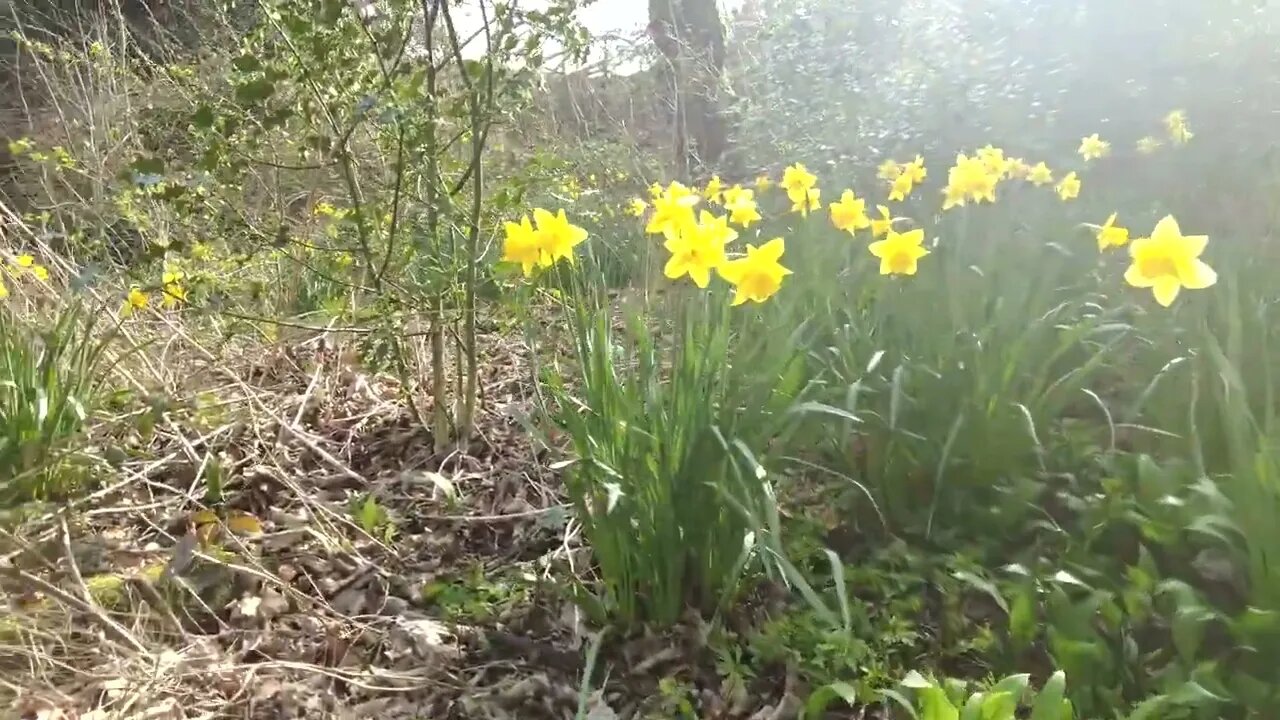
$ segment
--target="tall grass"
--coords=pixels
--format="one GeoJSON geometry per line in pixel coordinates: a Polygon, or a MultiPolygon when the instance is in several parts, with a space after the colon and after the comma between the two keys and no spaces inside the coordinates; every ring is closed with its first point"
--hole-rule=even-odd
{"type": "Polygon", "coordinates": [[[0,305],[0,505],[23,501],[51,499],[68,495],[85,477],[84,467],[75,458],[76,445],[99,399],[108,368],[106,351],[112,335],[98,332],[99,317],[75,302],[60,308],[49,326],[41,327],[38,320],[24,318],[0,305]]]}

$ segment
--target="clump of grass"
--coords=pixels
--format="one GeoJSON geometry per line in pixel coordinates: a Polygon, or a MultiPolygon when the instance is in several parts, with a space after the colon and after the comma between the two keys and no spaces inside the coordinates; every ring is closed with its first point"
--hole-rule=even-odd
{"type": "Polygon", "coordinates": [[[68,496],[84,478],[84,465],[75,461],[76,441],[82,434],[99,396],[108,367],[104,361],[112,335],[95,332],[99,320],[76,302],[60,308],[52,323],[45,328],[0,306],[0,505],[68,496]]]}

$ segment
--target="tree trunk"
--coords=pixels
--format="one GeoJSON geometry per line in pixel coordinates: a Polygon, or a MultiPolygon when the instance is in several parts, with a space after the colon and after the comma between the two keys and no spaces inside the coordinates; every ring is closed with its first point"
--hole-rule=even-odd
{"type": "Polygon", "coordinates": [[[727,128],[720,111],[718,97],[725,58],[725,29],[715,0],[649,0],[649,34],[673,68],[675,108],[675,159],[678,175],[686,180],[708,173],[724,153],[727,145],[727,128]]]}

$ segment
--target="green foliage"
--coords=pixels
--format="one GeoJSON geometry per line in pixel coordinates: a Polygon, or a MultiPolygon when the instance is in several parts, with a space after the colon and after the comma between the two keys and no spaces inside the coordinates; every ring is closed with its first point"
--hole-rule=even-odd
{"type": "Polygon", "coordinates": [[[730,312],[725,295],[710,297],[672,290],[649,305],[613,307],[592,257],[579,270],[561,271],[563,324],[573,345],[572,363],[558,363],[541,374],[549,395],[548,413],[567,434],[576,456],[566,475],[566,488],[594,552],[600,575],[602,607],[622,622],[675,623],[688,602],[708,611],[731,601],[745,566],[763,551],[753,539],[751,517],[762,517],[774,503],[768,447],[784,441],[793,423],[789,412],[803,395],[802,360],[794,345],[771,342],[761,330],[762,316],[730,312]]]}
{"type": "Polygon", "coordinates": [[[56,499],[72,493],[88,476],[88,459],[77,454],[77,444],[99,402],[109,368],[105,352],[112,340],[111,333],[101,333],[95,315],[77,303],[61,308],[49,326],[0,305],[0,491],[0,506],[28,500],[56,499]]]}
{"type": "Polygon", "coordinates": [[[968,682],[949,679],[939,682],[913,671],[904,678],[899,690],[886,690],[883,694],[886,699],[913,720],[1013,720],[1029,709],[1028,720],[1071,720],[1076,716],[1072,704],[1065,696],[1067,675],[1060,671],[1054,673],[1038,691],[1030,688],[1030,676],[1025,674],[1011,675],[983,689],[970,691],[968,682]]]}

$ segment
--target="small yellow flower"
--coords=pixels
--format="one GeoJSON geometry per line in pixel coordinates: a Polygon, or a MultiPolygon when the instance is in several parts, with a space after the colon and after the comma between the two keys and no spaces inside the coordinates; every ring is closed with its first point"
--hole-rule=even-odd
{"type": "Polygon", "coordinates": [[[162,284],[166,285],[179,283],[181,280],[185,279],[185,273],[180,270],[173,269],[165,272],[162,275],[162,284]]]}
{"type": "Polygon", "coordinates": [[[780,185],[795,202],[795,196],[804,197],[805,193],[816,185],[817,178],[801,163],[796,163],[785,169],[780,185]]]}
{"type": "Polygon", "coordinates": [[[163,290],[164,296],[161,302],[165,308],[172,308],[177,306],[182,303],[186,302],[187,296],[185,289],[181,286],[175,283],[165,284],[163,290]]]}
{"type": "Polygon", "coordinates": [[[534,222],[542,242],[542,246],[549,259],[548,264],[553,264],[561,259],[565,259],[572,265],[575,261],[573,249],[588,238],[588,231],[569,222],[563,209],[554,214],[541,208],[534,208],[533,213],[534,222]]]}
{"type": "Polygon", "coordinates": [[[47,282],[49,278],[49,272],[44,266],[38,265],[33,265],[29,268],[29,272],[40,281],[47,282]]]}
{"type": "Polygon", "coordinates": [[[529,277],[535,267],[548,264],[542,243],[527,215],[522,217],[519,223],[508,222],[504,223],[505,235],[502,260],[521,265],[524,276],[529,277]]]}
{"type": "Polygon", "coordinates": [[[33,256],[28,254],[16,256],[13,260],[13,264],[19,268],[28,269],[32,267],[35,261],[33,256]]]}
{"type": "Polygon", "coordinates": [[[1217,273],[1199,258],[1207,245],[1208,236],[1183,236],[1176,220],[1171,216],[1165,216],[1155,227],[1150,237],[1134,239],[1130,246],[1131,264],[1124,276],[1126,282],[1136,288],[1151,288],[1156,301],[1164,307],[1170,306],[1182,289],[1204,289],[1216,283],[1217,273]]]}
{"type": "Polygon", "coordinates": [[[815,187],[811,187],[800,191],[788,191],[788,196],[792,203],[792,212],[798,212],[803,216],[807,216],[809,212],[820,208],[820,189],[815,187]]]}
{"type": "Polygon", "coordinates": [[[677,235],[684,226],[695,222],[694,208],[701,201],[701,197],[679,182],[672,182],[654,201],[654,210],[646,227],[646,232],[652,234],[662,234],[669,238],[677,235]]]}
{"type": "Polygon", "coordinates": [[[1068,201],[1077,198],[1082,184],[1074,171],[1067,174],[1056,187],[1056,191],[1063,201],[1068,201]]]}
{"type": "Polygon", "coordinates": [[[663,195],[664,189],[662,185],[656,182],[651,184],[648,191],[651,199],[655,199],[663,195]]]}
{"type": "Polygon", "coordinates": [[[944,211],[959,206],[964,206],[966,203],[966,195],[963,188],[953,184],[949,184],[942,190],[944,197],[942,208],[944,211]]]}
{"type": "Polygon", "coordinates": [[[125,317],[131,316],[135,311],[143,309],[147,306],[149,300],[148,295],[137,286],[133,286],[129,291],[121,311],[121,315],[125,317]]]}
{"type": "Polygon", "coordinates": [[[1107,156],[1110,152],[1110,143],[1106,141],[1101,140],[1098,134],[1094,133],[1093,135],[1083,138],[1077,152],[1087,161],[1107,156]]]}
{"type": "Polygon", "coordinates": [[[872,255],[880,259],[880,275],[916,275],[919,259],[929,254],[928,250],[923,247],[924,232],[921,228],[902,233],[890,230],[885,239],[871,243],[868,248],[872,255]]]}
{"type": "Polygon", "coordinates": [[[901,202],[910,194],[914,186],[913,175],[905,171],[892,181],[888,200],[901,202]]]}
{"type": "Polygon", "coordinates": [[[703,209],[699,224],[687,226],[675,237],[666,239],[663,245],[671,254],[664,268],[664,275],[671,280],[687,275],[700,288],[706,288],[710,281],[711,271],[720,268],[726,261],[725,246],[738,236],[728,225],[724,217],[718,218],[703,209]]]}
{"type": "Polygon", "coordinates": [[[1167,132],[1171,140],[1176,144],[1185,144],[1195,136],[1188,128],[1187,124],[1185,111],[1181,110],[1174,110],[1167,115],[1164,120],[1167,132]]]}
{"type": "Polygon", "coordinates": [[[1129,242],[1129,230],[1115,225],[1117,214],[1113,212],[1102,226],[1098,226],[1096,235],[1099,251],[1104,251],[1110,247],[1121,247],[1129,242]]]}
{"type": "Polygon", "coordinates": [[[888,233],[893,230],[893,223],[899,219],[892,217],[889,207],[882,205],[878,205],[877,208],[880,214],[880,219],[870,219],[870,226],[873,237],[879,237],[888,233]]]}
{"type": "Polygon", "coordinates": [[[756,202],[754,198],[754,191],[735,185],[724,192],[724,206],[729,215],[729,221],[745,228],[762,219],[756,202]]]}
{"type": "Polygon", "coordinates": [[[871,221],[867,215],[864,200],[857,198],[852,190],[846,189],[842,194],[839,201],[829,204],[830,216],[833,224],[837,229],[851,233],[857,230],[870,227],[871,221]]]}
{"type": "Polygon", "coordinates": [[[1161,148],[1163,144],[1161,140],[1153,136],[1147,136],[1138,140],[1136,144],[1136,148],[1139,153],[1146,155],[1153,154],[1161,148]]]}
{"type": "Polygon", "coordinates": [[[640,198],[633,198],[630,202],[627,208],[627,213],[635,217],[640,217],[644,215],[649,206],[647,202],[640,198]]]}
{"type": "Polygon", "coordinates": [[[780,288],[784,277],[792,273],[779,263],[784,251],[784,241],[781,237],[770,240],[760,247],[748,244],[746,257],[733,260],[722,265],[719,269],[719,274],[736,289],[731,305],[740,305],[748,301],[763,302],[776,293],[780,288]]]}
{"type": "Polygon", "coordinates": [[[883,180],[893,182],[902,172],[902,165],[891,159],[887,159],[879,165],[877,172],[877,177],[883,180]]]}
{"type": "Polygon", "coordinates": [[[920,184],[924,182],[927,176],[927,170],[924,164],[924,160],[921,155],[917,155],[912,161],[901,166],[902,174],[910,177],[913,184],[920,184]]]}
{"type": "Polygon", "coordinates": [[[9,292],[7,288],[4,283],[0,280],[0,299],[4,299],[9,296],[9,292]]]}
{"type": "Polygon", "coordinates": [[[773,181],[765,174],[761,174],[755,180],[755,184],[756,190],[762,192],[772,187],[773,181]]]}
{"type": "Polygon", "coordinates": [[[1037,186],[1041,186],[1049,184],[1053,182],[1052,172],[1045,162],[1041,161],[1030,168],[1027,177],[1028,181],[1037,186]]]}
{"type": "Polygon", "coordinates": [[[707,184],[702,194],[708,202],[714,203],[718,203],[722,202],[723,184],[722,180],[718,175],[714,175],[707,184]]]}
{"type": "Polygon", "coordinates": [[[1009,164],[1005,157],[1003,149],[988,145],[976,151],[976,157],[990,174],[994,175],[998,179],[1002,177],[1008,172],[1009,164]]]}
{"type": "Polygon", "coordinates": [[[1028,179],[1033,168],[1021,158],[1009,158],[1007,162],[1008,166],[1008,176],[1013,179],[1024,180],[1028,179]]]}

